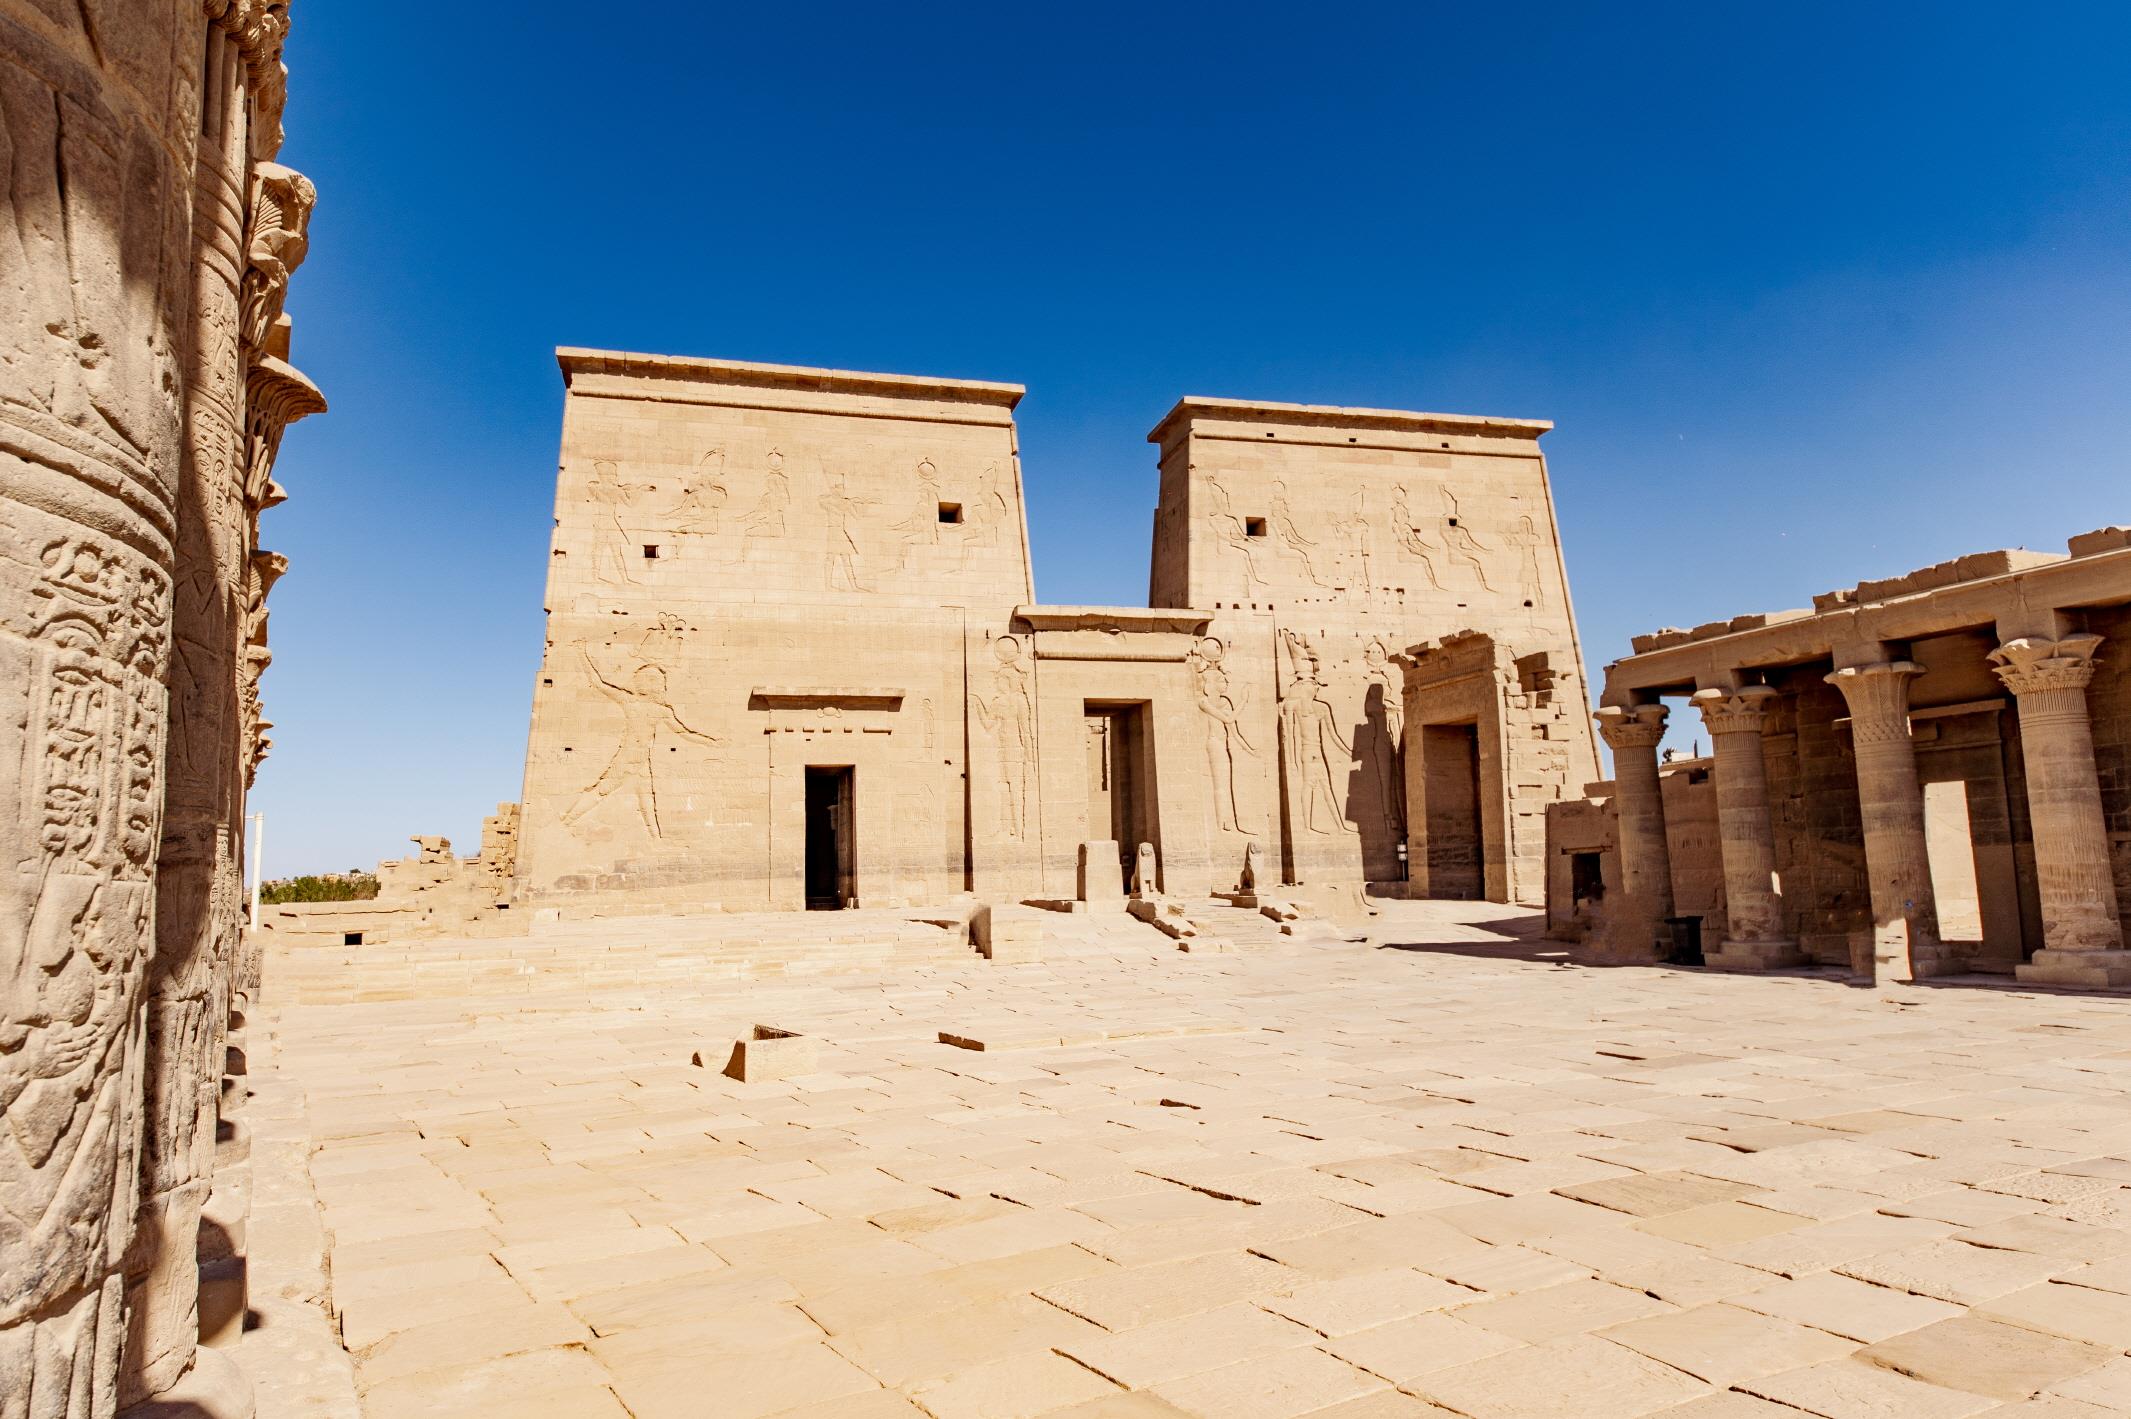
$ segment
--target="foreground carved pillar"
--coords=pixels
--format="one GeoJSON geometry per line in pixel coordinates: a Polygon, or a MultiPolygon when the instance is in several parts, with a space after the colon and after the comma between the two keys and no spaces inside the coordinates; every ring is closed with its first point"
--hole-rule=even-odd
{"type": "Polygon", "coordinates": [[[1908,718],[1909,682],[1924,669],[1913,662],[1901,661],[1841,669],[1824,678],[1842,691],[1850,712],[1874,930],[1871,962],[1852,962],[1861,973],[1869,968],[1876,980],[1903,981],[1942,973],[1949,968],[1941,942],[1927,849],[1923,801],[1908,718]]]}
{"type": "Polygon", "coordinates": [[[1592,958],[1613,961],[1655,961],[1661,956],[1659,933],[1662,921],[1673,914],[1671,868],[1657,754],[1669,712],[1663,704],[1602,708],[1594,714],[1603,738],[1613,751],[1617,837],[1621,879],[1621,902],[1606,904],[1601,941],[1592,958]]]}
{"type": "Polygon", "coordinates": [[[2055,639],[2029,637],[2010,640],[1991,655],[1999,676],[2017,699],[2045,946],[2015,972],[2020,980],[2038,983],[2115,988],[2131,987],[2131,953],[2124,950],[2086,694],[2094,672],[2099,635],[2081,634],[2055,639]]]}
{"type": "Polygon", "coordinates": [[[1768,801],[1762,734],[1768,708],[1779,692],[1768,686],[1749,686],[1735,692],[1706,688],[1691,696],[1712,736],[1728,923],[1727,936],[1715,952],[1704,952],[1708,964],[1737,969],[1759,969],[1798,962],[1797,941],[1784,933],[1781,895],[1777,884],[1772,823],[1768,801]]]}

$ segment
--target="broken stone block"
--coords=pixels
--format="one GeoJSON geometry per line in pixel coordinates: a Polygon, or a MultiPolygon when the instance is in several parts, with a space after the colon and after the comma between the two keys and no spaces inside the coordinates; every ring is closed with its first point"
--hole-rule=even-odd
{"type": "MultiPolygon", "coordinates": [[[[771,1082],[818,1072],[818,1043],[814,1038],[769,1026],[755,1025],[748,1038],[735,1041],[723,1072],[727,1076],[746,1083],[771,1082]]],[[[704,1054],[699,1051],[692,1061],[700,1066],[705,1063],[704,1054]]]]}
{"type": "Polygon", "coordinates": [[[1093,906],[1121,906],[1123,901],[1122,868],[1118,844],[1113,840],[1081,842],[1078,851],[1078,899],[1093,906]]]}
{"type": "Polygon", "coordinates": [[[985,904],[978,908],[971,922],[972,936],[977,949],[990,960],[1001,963],[1026,963],[1041,959],[1042,926],[1040,918],[1031,910],[985,904]]]}

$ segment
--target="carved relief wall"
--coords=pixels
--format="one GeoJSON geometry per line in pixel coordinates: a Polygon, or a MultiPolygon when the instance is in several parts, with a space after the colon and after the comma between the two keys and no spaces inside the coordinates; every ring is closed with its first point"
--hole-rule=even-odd
{"type": "Polygon", "coordinates": [[[324,403],[288,362],[285,286],[304,254],[311,184],[271,160],[280,143],[286,4],[232,0],[197,5],[61,7],[0,0],[0,135],[9,157],[8,221],[0,227],[0,271],[12,296],[0,317],[0,688],[0,796],[11,800],[14,836],[0,848],[0,1105],[0,1410],[44,1415],[105,1415],[140,1398],[240,1393],[227,1361],[199,1349],[201,1264],[229,1269],[230,1250],[203,1242],[217,1179],[223,1060],[238,961],[243,795],[265,743],[257,681],[266,664],[266,597],[286,563],[258,546],[258,514],[282,497],[271,475],[284,427],[324,403]]]}

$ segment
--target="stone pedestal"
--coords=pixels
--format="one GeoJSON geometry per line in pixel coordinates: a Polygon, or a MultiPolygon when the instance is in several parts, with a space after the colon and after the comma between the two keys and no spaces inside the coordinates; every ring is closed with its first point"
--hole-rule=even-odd
{"type": "Polygon", "coordinates": [[[1913,662],[1897,661],[1840,669],[1825,678],[1843,692],[1850,712],[1873,921],[1871,972],[1876,981],[1902,981],[1943,973],[1951,967],[1941,942],[1928,856],[1923,803],[1908,719],[1908,683],[1924,669],[1913,662]]]}
{"type": "Polygon", "coordinates": [[[2015,972],[2023,982],[2117,989],[2131,988],[2131,953],[2125,950],[2111,866],[2086,694],[2101,636],[2081,633],[2054,639],[2027,637],[2010,640],[1992,654],[1999,677],[2017,699],[2045,946],[2015,972]]]}
{"type": "Polygon", "coordinates": [[[1785,934],[1781,894],[1778,887],[1761,736],[1768,708],[1778,692],[1767,686],[1749,686],[1737,691],[1704,688],[1692,697],[1712,736],[1728,922],[1726,937],[1715,951],[1704,951],[1708,965],[1734,969],[1760,969],[1795,964],[1800,960],[1797,940],[1785,934]]]}
{"type": "Polygon", "coordinates": [[[1650,963],[1663,959],[1664,947],[1660,940],[1664,920],[1673,914],[1671,869],[1657,755],[1669,710],[1661,704],[1603,708],[1595,713],[1600,732],[1613,752],[1617,837],[1621,882],[1618,898],[1605,902],[1600,929],[1578,956],[1587,960],[1624,963],[1650,963]]]}

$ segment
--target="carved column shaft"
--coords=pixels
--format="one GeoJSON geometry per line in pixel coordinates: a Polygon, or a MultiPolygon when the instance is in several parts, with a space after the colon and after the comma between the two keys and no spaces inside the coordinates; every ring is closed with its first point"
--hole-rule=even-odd
{"type": "Polygon", "coordinates": [[[1825,678],[1843,692],[1850,714],[1874,927],[1872,967],[1877,980],[1906,980],[1938,973],[1945,968],[1930,872],[1923,806],[1908,718],[1908,683],[1924,669],[1912,662],[1900,661],[1838,670],[1825,678]]]}
{"type": "Polygon", "coordinates": [[[2047,983],[2131,986],[2131,954],[2124,950],[2086,694],[2101,637],[2082,634],[2057,639],[2022,638],[2009,641],[1992,655],[1998,674],[2017,700],[2045,947],[2017,972],[2022,979],[2047,983]]]}
{"type": "Polygon", "coordinates": [[[1606,910],[1606,950],[1612,955],[1654,957],[1657,922],[1673,913],[1671,866],[1657,753],[1669,711],[1662,704],[1603,709],[1594,716],[1613,755],[1618,848],[1623,902],[1606,910]]]}
{"type": "Polygon", "coordinates": [[[1727,937],[1717,952],[1704,954],[1714,964],[1740,968],[1758,968],[1795,962],[1797,945],[1783,930],[1783,904],[1778,885],[1762,738],[1767,711],[1778,692],[1767,686],[1750,686],[1735,692],[1707,688],[1692,696],[1712,736],[1721,848],[1727,901],[1727,937]]]}

